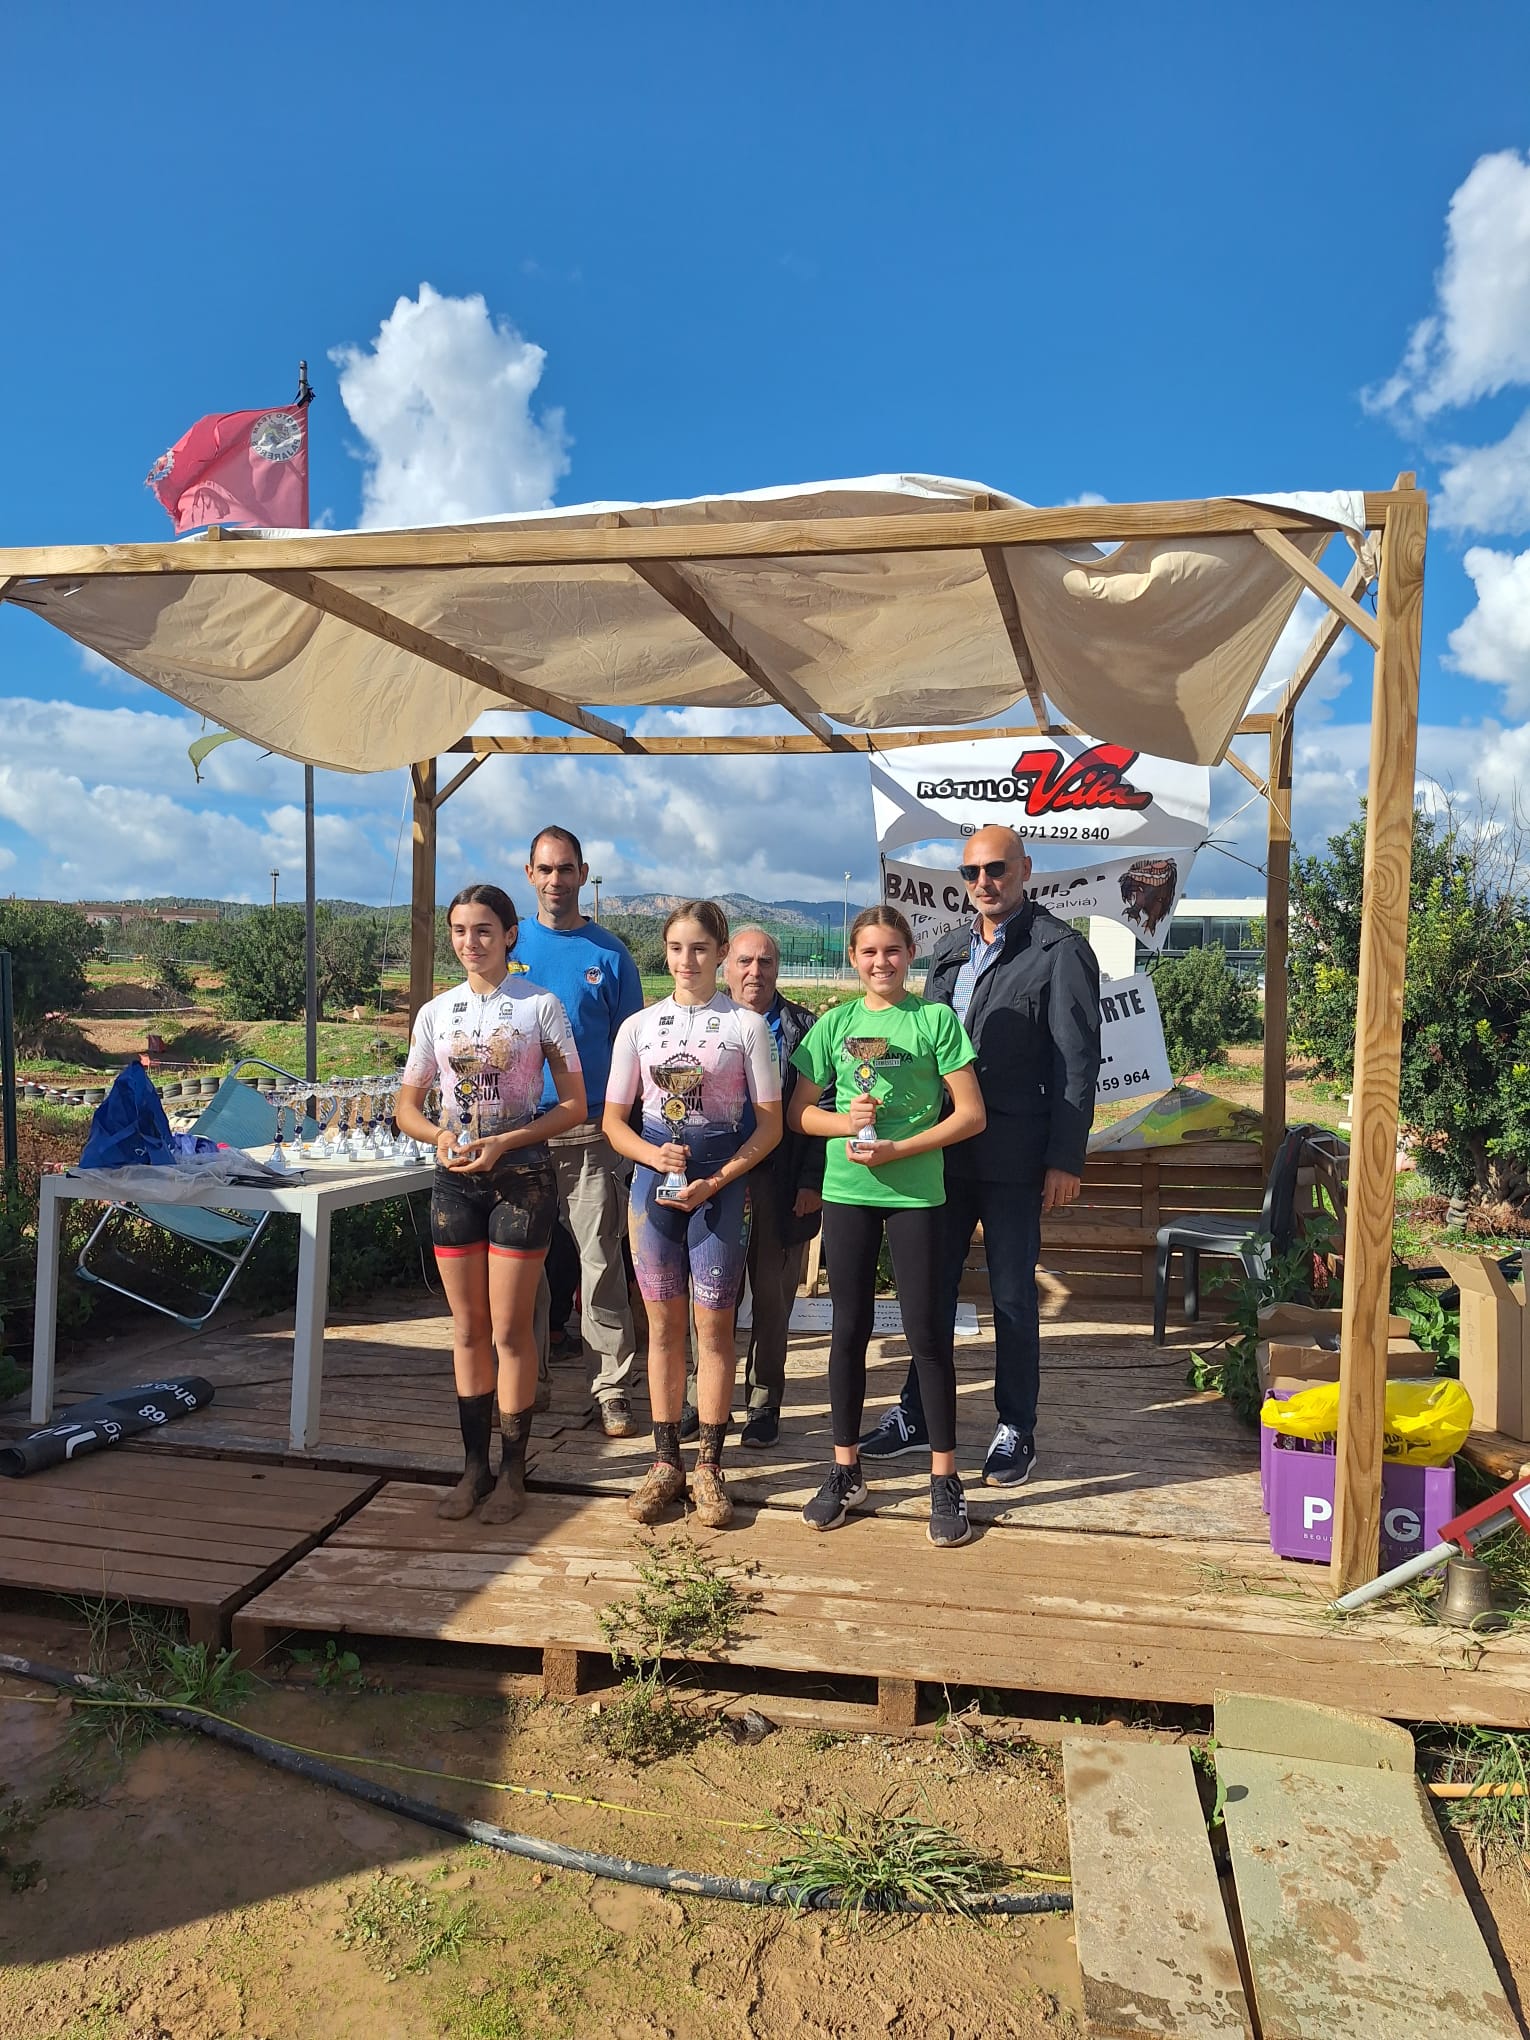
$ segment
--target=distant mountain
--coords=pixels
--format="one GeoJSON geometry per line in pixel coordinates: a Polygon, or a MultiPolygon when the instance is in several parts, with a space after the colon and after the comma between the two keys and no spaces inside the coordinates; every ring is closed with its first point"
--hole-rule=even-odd
{"type": "MultiPolygon", "coordinates": [[[[832,925],[843,913],[842,900],[809,901],[791,900],[768,902],[734,892],[716,895],[734,926],[753,920],[768,926],[820,929],[827,915],[832,925]]],[[[629,896],[602,895],[601,915],[665,916],[685,901],[687,894],[651,893],[629,896]]],[[[852,902],[852,911],[858,911],[859,902],[852,902]]]]}

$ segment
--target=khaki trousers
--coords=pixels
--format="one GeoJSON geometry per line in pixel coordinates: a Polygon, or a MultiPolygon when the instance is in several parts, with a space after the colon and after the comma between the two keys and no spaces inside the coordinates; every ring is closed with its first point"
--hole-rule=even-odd
{"type": "MultiPolygon", "coordinates": [[[[578,1249],[581,1271],[581,1337],[592,1358],[592,1393],[598,1401],[627,1392],[633,1367],[635,1346],[623,1250],[631,1165],[618,1156],[596,1127],[586,1126],[548,1142],[558,1187],[560,1211],[578,1249]]],[[[545,1274],[539,1284],[534,1322],[541,1378],[547,1378],[550,1296],[545,1274]]]]}

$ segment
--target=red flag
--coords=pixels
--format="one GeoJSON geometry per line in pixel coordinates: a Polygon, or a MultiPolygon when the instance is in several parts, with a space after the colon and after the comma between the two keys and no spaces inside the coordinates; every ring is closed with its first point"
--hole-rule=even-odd
{"type": "Polygon", "coordinates": [[[302,403],[273,409],[210,415],[199,420],[153,467],[145,480],[172,519],[177,533],[219,522],[305,529],[308,522],[308,440],[306,406],[302,403]]]}

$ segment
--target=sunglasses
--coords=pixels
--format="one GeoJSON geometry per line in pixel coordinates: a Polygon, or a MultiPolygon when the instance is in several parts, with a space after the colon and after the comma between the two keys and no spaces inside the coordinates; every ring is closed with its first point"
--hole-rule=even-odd
{"type": "Polygon", "coordinates": [[[998,879],[1009,867],[1008,860],[991,860],[978,864],[962,863],[959,868],[961,877],[969,883],[974,882],[982,875],[990,879],[998,879]]]}

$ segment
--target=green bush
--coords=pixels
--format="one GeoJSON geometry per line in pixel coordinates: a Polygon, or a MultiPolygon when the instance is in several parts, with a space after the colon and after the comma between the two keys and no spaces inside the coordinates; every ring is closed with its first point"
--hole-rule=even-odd
{"type": "Polygon", "coordinates": [[[125,924],[120,938],[124,947],[130,949],[134,956],[150,964],[155,985],[166,995],[184,998],[192,991],[193,979],[183,960],[187,950],[185,939],[186,931],[180,924],[145,917],[125,924]]]}
{"type": "Polygon", "coordinates": [[[1212,945],[1171,957],[1160,957],[1150,969],[1163,1023],[1166,1050],[1172,1071],[1177,1076],[1220,1058],[1227,1046],[1260,1038],[1260,1015],[1253,989],[1233,972],[1220,945],[1212,945]]]}
{"type": "Polygon", "coordinates": [[[231,928],[224,955],[224,999],[231,1017],[248,1020],[292,1020],[303,1014],[306,992],[304,945],[305,929],[303,910],[289,904],[255,909],[231,928]]]}
{"type": "Polygon", "coordinates": [[[374,917],[340,915],[325,907],[316,912],[315,938],[318,994],[321,1011],[330,1006],[348,1006],[373,1001],[380,987],[381,931],[374,917]]]}
{"type": "MultiPolygon", "coordinates": [[[[1518,830],[1501,828],[1491,815],[1469,829],[1448,812],[1442,819],[1415,813],[1399,1104],[1401,1124],[1415,1137],[1419,1169],[1430,1185],[1517,1204],[1530,1201],[1530,910],[1524,896],[1518,830]]],[[[1365,822],[1363,818],[1329,840],[1326,853],[1293,861],[1291,966],[1293,1038],[1343,1084],[1353,1080],[1365,822]]]]}
{"type": "Polygon", "coordinates": [[[66,1013],[79,1007],[88,989],[87,962],[105,954],[101,932],[75,907],[56,904],[33,904],[0,900],[0,948],[11,952],[16,1033],[23,1046],[33,1043],[49,1013],[66,1013]]]}

